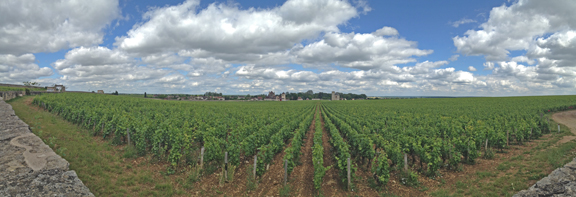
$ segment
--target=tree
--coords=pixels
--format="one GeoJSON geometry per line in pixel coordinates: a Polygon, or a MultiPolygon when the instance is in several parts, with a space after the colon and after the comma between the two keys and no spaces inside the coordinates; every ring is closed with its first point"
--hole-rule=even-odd
{"type": "Polygon", "coordinates": [[[312,90],[309,90],[305,93],[310,95],[314,94],[312,90]]]}
{"type": "Polygon", "coordinates": [[[145,91],[144,97],[147,98],[147,95],[145,91]]]}
{"type": "Polygon", "coordinates": [[[22,83],[26,86],[38,86],[41,84],[37,82],[33,82],[27,81],[22,83]]]}

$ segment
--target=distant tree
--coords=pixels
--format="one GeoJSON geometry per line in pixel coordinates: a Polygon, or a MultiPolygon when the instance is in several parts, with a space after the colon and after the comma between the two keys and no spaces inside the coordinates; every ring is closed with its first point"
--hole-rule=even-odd
{"type": "Polygon", "coordinates": [[[310,95],[314,94],[312,90],[309,90],[305,93],[310,95]]]}
{"type": "Polygon", "coordinates": [[[119,95],[118,91],[116,91],[111,94],[113,95],[119,95]]]}
{"type": "Polygon", "coordinates": [[[144,97],[147,98],[147,95],[145,91],[144,97]]]}
{"type": "Polygon", "coordinates": [[[41,84],[37,82],[33,82],[27,81],[22,83],[26,86],[38,86],[41,84]]]}

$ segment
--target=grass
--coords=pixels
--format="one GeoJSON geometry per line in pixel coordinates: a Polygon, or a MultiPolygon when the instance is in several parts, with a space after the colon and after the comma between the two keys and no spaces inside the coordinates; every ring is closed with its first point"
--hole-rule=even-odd
{"type": "MultiPolygon", "coordinates": [[[[523,151],[522,154],[516,155],[505,159],[491,170],[479,171],[475,173],[466,175],[454,184],[441,187],[429,194],[436,197],[463,196],[511,196],[521,190],[526,189],[532,185],[535,181],[547,176],[553,170],[571,161],[576,155],[574,151],[576,147],[576,141],[569,142],[559,145],[556,144],[564,135],[572,135],[567,127],[561,127],[561,133],[554,132],[538,140],[538,144],[533,147],[523,151]]],[[[515,148],[523,148],[521,147],[512,147],[515,148]]]]}
{"type": "MultiPolygon", "coordinates": [[[[95,137],[91,136],[89,131],[66,121],[59,117],[41,109],[25,104],[31,102],[32,96],[26,96],[13,99],[9,101],[19,118],[30,125],[33,133],[38,136],[58,154],[70,163],[69,169],[77,171],[78,176],[94,195],[99,196],[162,196],[183,195],[184,191],[173,181],[174,177],[161,175],[158,171],[149,169],[156,164],[149,162],[142,162],[135,164],[136,152],[130,147],[117,147],[111,144],[111,141],[104,141],[99,137],[95,137]]],[[[187,173],[181,175],[184,179],[187,173]]]]}

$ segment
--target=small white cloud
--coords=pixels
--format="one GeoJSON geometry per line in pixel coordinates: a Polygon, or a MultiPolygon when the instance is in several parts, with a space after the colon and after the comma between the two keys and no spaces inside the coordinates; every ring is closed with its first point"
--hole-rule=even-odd
{"type": "Polygon", "coordinates": [[[372,34],[376,36],[392,36],[397,35],[399,34],[397,30],[396,29],[391,27],[386,27],[386,26],[382,28],[372,33],[372,34]]]}
{"type": "Polygon", "coordinates": [[[493,62],[486,62],[482,65],[484,66],[484,70],[493,70],[495,65],[493,62]]]}
{"type": "Polygon", "coordinates": [[[451,23],[453,27],[457,27],[456,28],[460,26],[461,25],[469,23],[475,23],[478,21],[474,20],[465,18],[462,19],[458,21],[454,22],[451,23]]]}
{"type": "Polygon", "coordinates": [[[470,67],[469,65],[468,70],[471,71],[473,72],[478,70],[474,67],[472,66],[471,66],[470,67]]]}
{"type": "Polygon", "coordinates": [[[457,53],[456,55],[452,55],[449,59],[451,61],[456,61],[459,57],[459,56],[457,53]]]}
{"type": "Polygon", "coordinates": [[[536,62],[532,59],[527,58],[529,57],[523,56],[518,56],[513,58],[512,57],[511,61],[516,62],[525,62],[529,64],[530,65],[532,65],[536,62]]]}

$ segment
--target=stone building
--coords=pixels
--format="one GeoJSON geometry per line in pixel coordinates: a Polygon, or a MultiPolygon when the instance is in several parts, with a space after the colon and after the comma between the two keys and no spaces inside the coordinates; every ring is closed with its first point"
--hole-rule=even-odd
{"type": "Polygon", "coordinates": [[[267,98],[271,98],[274,99],[276,95],[275,94],[273,91],[270,91],[267,97],[267,98]]]}
{"type": "Polygon", "coordinates": [[[332,91],[331,100],[340,100],[340,96],[338,92],[337,94],[335,91],[332,91]]]}

